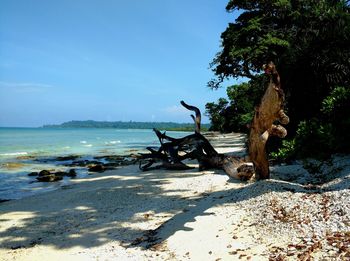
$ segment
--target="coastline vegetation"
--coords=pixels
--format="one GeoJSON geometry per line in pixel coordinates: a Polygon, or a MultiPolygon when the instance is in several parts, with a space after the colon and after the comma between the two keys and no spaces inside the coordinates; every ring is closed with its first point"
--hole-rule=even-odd
{"type": "Polygon", "coordinates": [[[350,6],[349,1],[308,0],[302,1],[286,1],[278,0],[273,1],[229,0],[226,9],[229,13],[240,9],[239,18],[231,22],[221,36],[222,46],[221,50],[210,65],[216,77],[207,83],[212,90],[221,87],[223,80],[230,78],[245,78],[246,82],[227,87],[227,98],[221,98],[216,102],[206,103],[206,112],[212,123],[210,129],[225,132],[248,132],[253,116],[254,109],[258,104],[267,83],[267,78],[262,71],[262,64],[273,60],[281,76],[281,84],[285,94],[285,109],[290,118],[290,123],[287,128],[289,133],[285,140],[271,139],[268,145],[272,157],[279,160],[284,160],[309,157],[327,157],[333,153],[350,153],[350,147],[350,50],[350,6]]]}
{"type": "MultiPolygon", "coordinates": [[[[162,130],[171,131],[194,131],[194,123],[185,123],[163,122],[141,122],[131,121],[127,122],[119,121],[112,122],[106,121],[101,121],[87,120],[85,121],[71,121],[56,125],[44,125],[43,128],[105,128],[128,129],[152,129],[154,128],[162,130]]],[[[203,130],[207,130],[210,128],[210,124],[203,124],[202,126],[203,130]]]]}

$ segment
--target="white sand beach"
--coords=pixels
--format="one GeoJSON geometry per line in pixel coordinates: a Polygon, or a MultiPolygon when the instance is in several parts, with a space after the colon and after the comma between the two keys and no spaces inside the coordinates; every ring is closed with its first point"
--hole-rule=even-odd
{"type": "MultiPolygon", "coordinates": [[[[198,168],[184,171],[174,171],[156,170],[141,172],[136,165],[124,167],[99,174],[92,175],[87,178],[73,180],[71,184],[54,191],[0,204],[0,260],[7,260],[196,260],[292,260],[312,258],[316,260],[350,260],[350,156],[339,155],[324,163],[315,162],[320,173],[310,173],[303,167],[302,162],[297,162],[293,165],[271,166],[271,180],[250,182],[243,182],[229,177],[221,170],[198,171],[198,168]]],[[[244,146],[245,136],[241,134],[219,134],[209,138],[218,152],[245,154],[244,146]]]]}

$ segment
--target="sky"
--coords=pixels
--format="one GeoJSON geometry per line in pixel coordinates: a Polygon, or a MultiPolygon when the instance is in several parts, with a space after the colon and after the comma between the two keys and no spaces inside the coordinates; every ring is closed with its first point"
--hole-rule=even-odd
{"type": "MultiPolygon", "coordinates": [[[[158,121],[191,122],[190,113],[181,107],[180,100],[199,107],[204,115],[205,104],[226,96],[225,87],[213,92],[205,85],[214,76],[208,65],[220,49],[220,35],[236,17],[236,13],[228,13],[224,10],[228,0],[150,0],[144,1],[126,0],[0,0],[0,127],[37,127],[47,124],[57,124],[72,120],[123,121],[158,121]]],[[[209,122],[208,118],[204,117],[203,122],[209,122]]]]}

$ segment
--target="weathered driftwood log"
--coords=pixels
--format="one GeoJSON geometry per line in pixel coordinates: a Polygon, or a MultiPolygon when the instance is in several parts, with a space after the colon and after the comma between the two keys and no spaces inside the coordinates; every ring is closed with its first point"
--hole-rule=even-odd
{"type": "Polygon", "coordinates": [[[256,109],[252,123],[249,138],[249,156],[251,163],[246,163],[245,160],[235,156],[230,156],[218,153],[204,136],[200,132],[200,128],[201,116],[200,111],[197,107],[189,105],[182,101],[181,104],[186,108],[195,112],[195,116],[191,116],[195,123],[195,133],[178,139],[173,138],[155,129],[154,130],[160,142],[161,146],[156,149],[150,147],[146,148],[151,152],[148,154],[141,154],[140,169],[144,171],[157,168],[176,169],[186,169],[191,168],[182,162],[184,159],[197,159],[199,163],[199,169],[217,168],[222,169],[230,176],[237,178],[246,180],[251,178],[255,172],[256,179],[265,179],[269,178],[269,165],[265,147],[268,139],[271,135],[277,136],[283,139],[287,134],[286,129],[280,125],[275,124],[276,120],[282,124],[287,124],[289,120],[288,116],[283,111],[284,95],[280,82],[280,78],[274,64],[271,62],[264,66],[265,71],[270,77],[270,81],[260,104],[256,109]]]}
{"type": "Polygon", "coordinates": [[[256,179],[266,179],[270,177],[269,169],[269,165],[265,147],[269,136],[274,135],[283,138],[287,135],[286,129],[280,125],[273,124],[278,121],[282,124],[287,124],[290,120],[283,110],[284,96],[283,90],[281,89],[280,78],[275,66],[272,61],[270,63],[264,66],[265,71],[270,77],[270,81],[259,106],[255,110],[255,112],[251,127],[249,138],[249,156],[254,165],[256,179]]]}
{"type": "Polygon", "coordinates": [[[150,147],[146,148],[151,152],[147,154],[141,154],[141,158],[139,168],[143,171],[160,168],[181,170],[191,168],[182,161],[186,159],[198,159],[200,170],[214,168],[224,169],[228,175],[242,179],[248,179],[253,175],[252,166],[249,170],[249,165],[243,168],[237,170],[237,167],[242,164],[242,160],[238,157],[221,154],[216,151],[210,143],[200,132],[201,113],[197,107],[189,105],[182,101],[181,104],[186,108],[195,112],[195,116],[191,115],[195,123],[195,133],[178,139],[169,136],[155,129],[154,131],[158,138],[161,146],[157,149],[150,147]]]}

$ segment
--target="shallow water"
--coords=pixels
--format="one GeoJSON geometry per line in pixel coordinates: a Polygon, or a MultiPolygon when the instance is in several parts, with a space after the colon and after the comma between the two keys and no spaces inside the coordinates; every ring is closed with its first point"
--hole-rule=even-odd
{"type": "MultiPolygon", "coordinates": [[[[56,162],[51,159],[59,156],[78,155],[82,158],[92,159],[94,156],[109,155],[115,155],[135,153],[146,148],[148,146],[159,146],[159,142],[156,136],[152,130],[118,129],[66,129],[32,128],[0,128],[0,199],[16,199],[42,192],[54,189],[65,184],[69,184],[69,178],[65,178],[61,181],[52,183],[43,183],[35,182],[35,177],[27,177],[28,173],[45,169],[59,171],[59,170],[66,171],[67,167],[63,166],[63,162],[56,162]]],[[[83,168],[75,168],[79,178],[86,176],[88,172],[83,168]]],[[[170,136],[177,137],[182,137],[189,134],[184,132],[167,132],[170,136]]]]}

